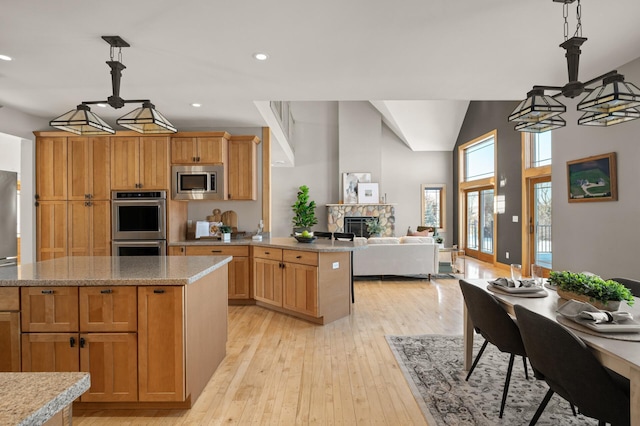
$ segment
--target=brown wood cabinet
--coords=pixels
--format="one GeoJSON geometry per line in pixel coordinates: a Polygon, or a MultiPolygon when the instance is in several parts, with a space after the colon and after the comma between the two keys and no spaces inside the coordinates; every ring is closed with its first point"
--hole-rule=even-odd
{"type": "Polygon", "coordinates": [[[252,298],[250,280],[249,246],[230,246],[213,245],[209,246],[187,246],[183,253],[178,250],[177,255],[211,255],[234,256],[229,265],[228,282],[228,297],[230,301],[243,300],[248,300],[252,298]]]}
{"type": "Polygon", "coordinates": [[[42,137],[36,138],[36,200],[44,200],[48,201],[63,200],[67,200],[67,137],[42,137]]]}
{"type": "Polygon", "coordinates": [[[282,250],[280,249],[260,247],[253,247],[253,268],[254,272],[253,276],[254,294],[255,299],[273,306],[282,307],[282,280],[283,275],[282,250]]]}
{"type": "Polygon", "coordinates": [[[111,208],[110,201],[68,201],[68,256],[111,256],[111,208]]]}
{"type": "Polygon", "coordinates": [[[20,311],[19,300],[20,302],[19,288],[15,287],[0,287],[0,372],[20,372],[20,311]]]}
{"type": "Polygon", "coordinates": [[[138,287],[138,329],[139,349],[138,364],[139,386],[139,401],[182,401],[186,398],[185,389],[185,352],[183,343],[184,339],[184,287],[173,286],[151,287],[138,287]]]}
{"type": "Polygon", "coordinates": [[[37,260],[41,261],[67,256],[67,201],[38,201],[36,204],[36,248],[37,260]]]}
{"type": "Polygon", "coordinates": [[[206,137],[171,137],[171,164],[224,164],[227,160],[227,138],[224,136],[214,136],[206,137]]]}
{"type": "Polygon", "coordinates": [[[111,137],[111,189],[118,190],[144,189],[149,190],[165,190],[169,188],[168,137],[111,137]]]}
{"type": "Polygon", "coordinates": [[[23,332],[76,332],[79,330],[78,313],[78,287],[59,287],[21,287],[21,307],[22,313],[21,324],[23,332]]]}
{"type": "Polygon", "coordinates": [[[79,335],[76,331],[75,333],[22,333],[22,372],[70,372],[79,371],[79,335]]]}
{"type": "MultiPolygon", "coordinates": [[[[318,267],[300,263],[284,262],[283,297],[283,307],[298,312],[315,317],[318,316],[318,267]]],[[[316,265],[317,263],[317,254],[311,253],[316,255],[316,265]]],[[[291,252],[287,250],[284,252],[291,252]]]]}
{"type": "Polygon", "coordinates": [[[254,136],[231,136],[228,145],[228,163],[226,168],[228,173],[228,200],[257,200],[257,146],[259,139],[254,136]]]}
{"type": "Polygon", "coordinates": [[[110,142],[109,137],[69,137],[67,145],[68,157],[67,167],[68,171],[68,200],[111,200],[111,193],[110,142]]]}
{"type": "Polygon", "coordinates": [[[80,287],[79,292],[79,318],[80,330],[84,332],[137,332],[137,290],[135,286],[112,286],[104,287],[80,287]]]}

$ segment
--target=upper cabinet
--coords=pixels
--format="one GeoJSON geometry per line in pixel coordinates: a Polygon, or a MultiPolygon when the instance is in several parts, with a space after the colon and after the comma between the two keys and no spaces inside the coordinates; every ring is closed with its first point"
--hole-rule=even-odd
{"type": "Polygon", "coordinates": [[[149,190],[168,190],[169,184],[168,141],[168,137],[159,137],[111,137],[111,161],[112,165],[111,182],[111,189],[118,190],[142,189],[149,190]]]}
{"type": "Polygon", "coordinates": [[[222,164],[226,162],[227,156],[227,146],[229,134],[225,132],[214,133],[209,136],[187,137],[171,137],[171,164],[222,164]]]}
{"type": "Polygon", "coordinates": [[[228,200],[257,200],[257,145],[260,141],[258,137],[254,136],[231,136],[228,146],[228,162],[226,167],[228,175],[228,187],[229,191],[228,200]]]}
{"type": "Polygon", "coordinates": [[[110,150],[110,142],[108,137],[69,137],[67,145],[68,157],[67,169],[68,183],[68,200],[78,201],[83,200],[109,200],[111,187],[110,150]]]}
{"type": "Polygon", "coordinates": [[[36,199],[51,201],[67,200],[67,137],[37,137],[36,142],[36,199]]]}

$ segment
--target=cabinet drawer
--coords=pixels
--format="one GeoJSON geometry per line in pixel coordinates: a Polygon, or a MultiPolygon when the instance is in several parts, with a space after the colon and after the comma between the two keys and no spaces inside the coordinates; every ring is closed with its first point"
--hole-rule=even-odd
{"type": "Polygon", "coordinates": [[[20,306],[19,287],[0,287],[0,311],[20,311],[20,306]]]}
{"type": "Polygon", "coordinates": [[[315,252],[302,251],[290,250],[284,250],[283,259],[284,262],[288,262],[309,265],[314,266],[318,266],[318,254],[315,252]]]}
{"type": "Polygon", "coordinates": [[[241,257],[249,257],[249,246],[228,246],[212,245],[210,246],[186,246],[186,255],[221,255],[241,257]]]}
{"type": "Polygon", "coordinates": [[[124,332],[137,331],[137,291],[135,287],[131,286],[107,286],[103,287],[80,287],[79,294],[80,331],[87,332],[124,332]]]}
{"type": "Polygon", "coordinates": [[[274,260],[278,260],[278,261],[282,260],[282,256],[283,250],[275,248],[267,247],[253,246],[253,256],[259,258],[274,260]]]}
{"type": "Polygon", "coordinates": [[[21,302],[22,314],[21,323],[23,332],[78,332],[78,287],[55,287],[21,287],[21,302]]]}

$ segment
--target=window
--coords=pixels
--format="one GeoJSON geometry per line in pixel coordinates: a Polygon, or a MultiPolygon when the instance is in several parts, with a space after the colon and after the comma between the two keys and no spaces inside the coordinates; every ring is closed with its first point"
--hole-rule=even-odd
{"type": "Polygon", "coordinates": [[[471,145],[464,149],[464,181],[466,182],[493,177],[495,172],[494,161],[494,147],[495,137],[492,135],[487,138],[471,145]]]}
{"type": "Polygon", "coordinates": [[[444,228],[445,206],[445,185],[441,184],[421,184],[421,202],[422,210],[421,219],[422,225],[442,229],[444,228]]]}
{"type": "Polygon", "coordinates": [[[551,154],[552,132],[550,131],[544,133],[532,134],[530,145],[531,151],[531,156],[530,167],[538,167],[551,165],[551,154]]]}

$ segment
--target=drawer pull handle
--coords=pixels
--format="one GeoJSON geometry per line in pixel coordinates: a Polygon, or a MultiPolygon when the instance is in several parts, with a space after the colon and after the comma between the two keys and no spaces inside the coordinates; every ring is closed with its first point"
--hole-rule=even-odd
{"type": "Polygon", "coordinates": [[[52,290],[42,290],[41,293],[44,294],[54,294],[54,291],[52,290]]]}
{"type": "Polygon", "coordinates": [[[99,292],[102,294],[110,294],[114,291],[111,289],[104,289],[99,292]]]}
{"type": "Polygon", "coordinates": [[[264,251],[265,255],[270,255],[270,252],[266,251],[265,252],[264,251]]]}
{"type": "Polygon", "coordinates": [[[164,294],[165,292],[165,290],[163,289],[154,289],[153,293],[154,292],[156,294],[164,294]]]}
{"type": "Polygon", "coordinates": [[[70,347],[72,347],[72,349],[75,345],[76,341],[74,337],[72,337],[69,339],[70,347]]]}
{"type": "Polygon", "coordinates": [[[222,250],[211,250],[212,253],[222,253],[222,250]]]}
{"type": "Polygon", "coordinates": [[[296,259],[301,259],[302,257],[303,256],[300,255],[296,256],[296,259]]]}

